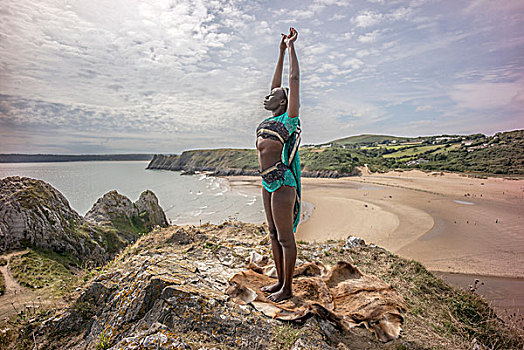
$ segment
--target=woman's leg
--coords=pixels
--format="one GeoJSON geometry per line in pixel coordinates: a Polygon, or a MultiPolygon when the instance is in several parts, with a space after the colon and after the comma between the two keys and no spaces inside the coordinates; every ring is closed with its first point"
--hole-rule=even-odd
{"type": "Polygon", "coordinates": [[[262,291],[265,292],[273,293],[280,290],[283,284],[283,255],[282,248],[278,240],[277,231],[275,224],[273,220],[271,206],[271,200],[272,194],[262,187],[262,194],[264,206],[266,217],[268,223],[269,233],[271,240],[272,251],[275,262],[275,267],[277,271],[278,282],[272,285],[262,287],[262,291]]]}
{"type": "Polygon", "coordinates": [[[282,248],[283,258],[283,284],[281,289],[268,297],[271,301],[278,302],[292,296],[292,281],[297,253],[296,245],[294,237],[293,226],[293,210],[296,194],[296,188],[289,186],[283,186],[271,194],[271,204],[272,216],[277,232],[278,238],[278,242],[282,248]]]}

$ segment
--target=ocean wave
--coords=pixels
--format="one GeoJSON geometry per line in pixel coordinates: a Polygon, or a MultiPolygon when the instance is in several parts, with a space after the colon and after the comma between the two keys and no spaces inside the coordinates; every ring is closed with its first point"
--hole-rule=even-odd
{"type": "Polygon", "coordinates": [[[202,210],[197,210],[199,211],[191,211],[190,210],[189,215],[194,217],[195,216],[200,216],[202,214],[202,210]]]}

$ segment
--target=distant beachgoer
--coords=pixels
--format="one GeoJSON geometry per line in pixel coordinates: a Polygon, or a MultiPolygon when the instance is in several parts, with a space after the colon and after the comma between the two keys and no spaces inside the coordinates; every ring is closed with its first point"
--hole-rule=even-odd
{"type": "Polygon", "coordinates": [[[264,98],[264,108],[272,112],[272,116],[267,118],[258,125],[256,146],[258,153],[259,166],[263,187],[262,191],[265,212],[268,224],[273,256],[278,277],[278,283],[261,288],[263,292],[272,293],[267,298],[274,302],[278,302],[290,298],[292,294],[292,281],[297,253],[294,235],[300,219],[300,210],[301,188],[300,179],[301,173],[298,149],[300,140],[299,99],[299,67],[294,45],[298,35],[294,28],[290,28],[289,35],[282,34],[279,57],[272,81],[270,94],[264,98]],[[284,56],[287,48],[289,55],[289,89],[281,86],[284,56]]]}

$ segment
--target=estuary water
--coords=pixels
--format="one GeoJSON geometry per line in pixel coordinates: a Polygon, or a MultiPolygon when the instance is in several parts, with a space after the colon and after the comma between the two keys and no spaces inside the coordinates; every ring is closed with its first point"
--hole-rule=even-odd
{"type": "Polygon", "coordinates": [[[169,220],[173,224],[221,223],[231,217],[247,222],[262,223],[265,217],[260,197],[252,193],[231,190],[226,179],[201,174],[193,175],[183,175],[179,172],[160,170],[147,170],[148,161],[88,161],[82,162],[20,163],[0,163],[0,178],[11,176],[24,176],[46,181],[61,192],[68,200],[72,208],[84,216],[95,202],[108,191],[115,190],[136,202],[143,190],[152,190],[156,195],[169,220]]]}

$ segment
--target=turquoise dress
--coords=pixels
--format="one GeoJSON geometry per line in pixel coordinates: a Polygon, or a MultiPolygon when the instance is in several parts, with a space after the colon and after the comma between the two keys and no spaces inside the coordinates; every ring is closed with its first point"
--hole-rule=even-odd
{"type": "Polygon", "coordinates": [[[298,116],[292,118],[287,115],[287,112],[279,116],[274,116],[266,118],[265,121],[277,121],[283,124],[290,136],[285,142],[283,146],[281,161],[288,168],[285,172],[283,178],[268,183],[262,179],[262,184],[268,192],[274,192],[283,185],[295,187],[297,196],[294,208],[294,215],[293,230],[295,233],[300,220],[301,194],[301,168],[298,149],[300,142],[300,121],[298,116]]]}

